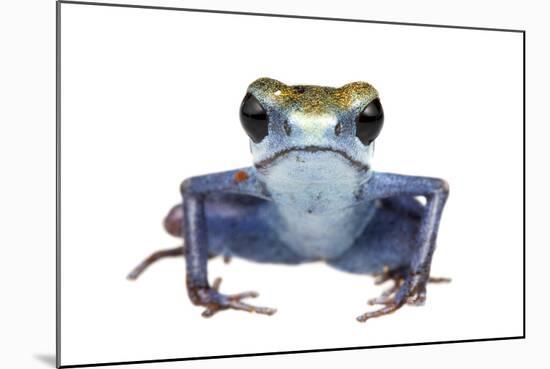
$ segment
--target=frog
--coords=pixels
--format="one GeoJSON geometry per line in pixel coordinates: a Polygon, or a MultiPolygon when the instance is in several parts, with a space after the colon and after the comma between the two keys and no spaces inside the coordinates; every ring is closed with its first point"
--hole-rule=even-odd
{"type": "Polygon", "coordinates": [[[182,201],[171,208],[164,220],[164,227],[168,233],[184,241],[176,248],[160,250],[150,255],[127,276],[135,280],[149,265],[163,258],[173,256],[184,257],[186,262],[186,289],[191,302],[204,308],[202,316],[209,318],[220,311],[231,309],[267,315],[275,314],[276,309],[246,303],[242,299],[258,297],[256,290],[228,295],[220,291],[220,277],[209,283],[208,260],[221,255],[226,261],[238,257],[260,263],[295,265],[312,262],[322,262],[340,271],[374,276],[376,284],[393,282],[379,297],[368,300],[368,304],[378,306],[356,317],[359,322],[390,314],[407,305],[421,305],[425,304],[428,283],[449,282],[448,278],[431,277],[430,272],[440,221],[449,193],[449,183],[441,178],[408,175],[376,171],[372,167],[375,142],[384,124],[384,113],[378,91],[368,82],[351,82],[339,87],[308,85],[289,85],[271,78],[264,77],[253,81],[248,87],[239,109],[240,124],[248,136],[253,165],[218,173],[193,176],[184,180],[180,187],[182,201]]]}

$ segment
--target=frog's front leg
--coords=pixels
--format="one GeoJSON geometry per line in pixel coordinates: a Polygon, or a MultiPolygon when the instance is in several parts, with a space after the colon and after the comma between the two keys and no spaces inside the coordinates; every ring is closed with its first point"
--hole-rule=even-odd
{"type": "Polygon", "coordinates": [[[210,194],[223,192],[228,193],[242,194],[266,198],[261,186],[255,179],[253,170],[248,168],[242,170],[226,172],[187,179],[182,183],[181,192],[183,199],[183,236],[186,247],[186,278],[188,295],[194,304],[206,307],[202,315],[208,317],[221,310],[233,309],[269,315],[275,314],[276,310],[271,308],[254,306],[241,302],[243,298],[259,296],[257,292],[252,291],[229,295],[218,292],[221,279],[217,279],[211,286],[208,281],[207,265],[208,257],[208,241],[207,218],[205,212],[205,199],[210,194]]]}
{"type": "Polygon", "coordinates": [[[385,298],[382,302],[385,306],[381,309],[363,314],[356,319],[361,321],[391,313],[398,309],[406,303],[417,305],[423,304],[426,298],[426,285],[430,280],[430,270],[432,257],[436,246],[436,239],[441,216],[449,191],[449,186],[444,180],[433,178],[401,175],[388,173],[375,173],[365,186],[364,193],[367,200],[385,199],[400,196],[422,196],[426,198],[426,203],[420,215],[420,224],[416,235],[414,251],[410,261],[406,268],[401,282],[389,298],[385,298]]]}

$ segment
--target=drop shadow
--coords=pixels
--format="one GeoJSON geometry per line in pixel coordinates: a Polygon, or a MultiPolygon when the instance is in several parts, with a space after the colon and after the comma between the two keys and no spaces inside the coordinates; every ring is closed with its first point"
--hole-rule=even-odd
{"type": "Polygon", "coordinates": [[[56,367],[56,358],[54,354],[34,354],[33,357],[37,360],[51,367],[56,367]]]}

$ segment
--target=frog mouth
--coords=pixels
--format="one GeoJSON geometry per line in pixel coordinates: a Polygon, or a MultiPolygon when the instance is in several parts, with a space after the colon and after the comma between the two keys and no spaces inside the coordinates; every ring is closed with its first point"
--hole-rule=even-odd
{"type": "Polygon", "coordinates": [[[332,152],[337,154],[341,156],[347,160],[353,166],[359,170],[363,171],[367,171],[370,169],[369,165],[363,163],[352,158],[349,154],[344,151],[328,147],[316,146],[307,146],[303,147],[293,147],[287,148],[278,152],[273,155],[254,164],[255,168],[260,170],[268,168],[273,162],[279,158],[284,156],[292,152],[307,152],[311,153],[322,152],[332,152]]]}

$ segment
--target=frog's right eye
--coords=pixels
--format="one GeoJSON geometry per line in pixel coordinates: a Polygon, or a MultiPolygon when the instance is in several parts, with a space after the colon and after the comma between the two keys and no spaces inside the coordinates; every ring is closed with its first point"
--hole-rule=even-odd
{"type": "Polygon", "coordinates": [[[243,127],[247,134],[255,144],[263,140],[264,137],[268,135],[268,117],[265,110],[257,99],[251,94],[247,93],[241,104],[240,111],[240,120],[243,127]]]}
{"type": "Polygon", "coordinates": [[[376,98],[366,106],[358,116],[356,122],[356,135],[364,145],[368,145],[377,138],[382,128],[384,120],[384,114],[380,100],[376,98]]]}

